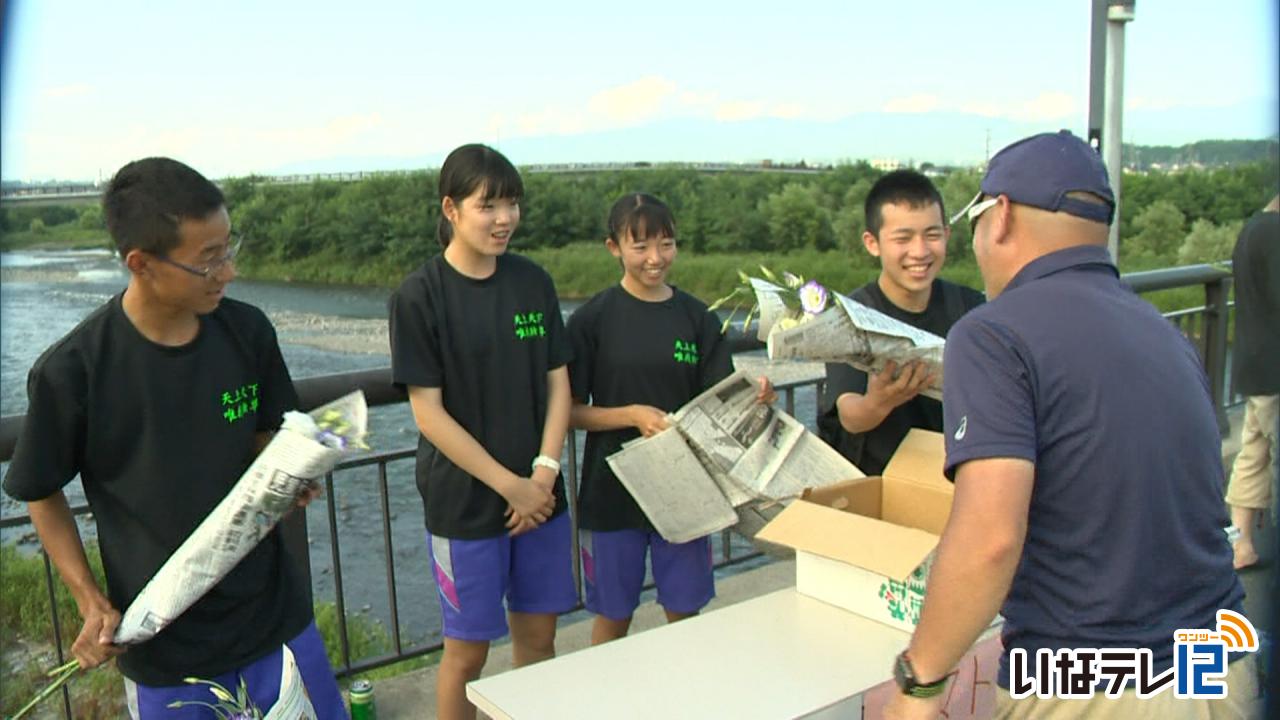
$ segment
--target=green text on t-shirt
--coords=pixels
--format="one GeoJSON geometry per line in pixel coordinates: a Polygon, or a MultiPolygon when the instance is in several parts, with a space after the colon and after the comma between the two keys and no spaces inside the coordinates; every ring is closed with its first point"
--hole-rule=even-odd
{"type": "Polygon", "coordinates": [[[223,392],[221,396],[222,415],[228,423],[233,423],[248,414],[255,414],[259,405],[258,390],[259,386],[256,382],[223,392]]]}
{"type": "Polygon", "coordinates": [[[515,313],[514,318],[515,337],[522,340],[547,336],[543,321],[544,317],[544,312],[529,312],[527,313],[515,313]]]}
{"type": "Polygon", "coordinates": [[[693,365],[697,365],[699,361],[697,344],[694,342],[684,341],[677,339],[674,344],[674,350],[673,357],[677,363],[684,363],[693,365]]]}

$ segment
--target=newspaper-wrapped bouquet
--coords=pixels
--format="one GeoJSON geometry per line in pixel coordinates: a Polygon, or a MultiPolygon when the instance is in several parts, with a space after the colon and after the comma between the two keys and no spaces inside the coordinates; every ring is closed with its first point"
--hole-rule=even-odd
{"type": "Polygon", "coordinates": [[[722,333],[728,330],[738,312],[744,305],[748,308],[741,327],[746,331],[755,315],[760,314],[762,324],[764,314],[768,309],[773,325],[780,329],[790,329],[815,318],[828,307],[829,294],[826,288],[817,282],[788,272],[783,272],[780,278],[762,264],[759,269],[769,282],[755,280],[739,270],[740,285],[728,295],[714,302],[709,308],[713,311],[719,310],[731,301],[735,303],[726,317],[722,326],[722,333]],[[762,289],[766,287],[770,298],[763,303],[756,283],[763,283],[762,289]]]}
{"type": "MultiPolygon", "coordinates": [[[[357,391],[307,413],[287,412],[281,428],[219,504],[157,571],[123,614],[114,637],[115,644],[138,644],[156,635],[225,577],[301,498],[315,489],[315,479],[330,471],[344,454],[365,446],[369,410],[362,392],[357,391]]],[[[80,667],[74,660],[49,673],[54,682],[14,716],[16,720],[67,681],[80,667]]]]}
{"type": "Polygon", "coordinates": [[[740,309],[750,301],[743,325],[745,331],[754,316],[759,318],[758,338],[767,344],[769,359],[792,359],[827,362],[844,362],[868,373],[880,373],[891,360],[899,367],[914,361],[922,362],[936,380],[921,393],[941,400],[943,377],[942,371],[944,339],[900,321],[843,295],[828,290],[819,284],[785,272],[780,279],[762,265],[761,270],[767,280],[740,273],[743,284],[711,307],[718,309],[737,299],[725,322],[726,330],[740,309]]]}

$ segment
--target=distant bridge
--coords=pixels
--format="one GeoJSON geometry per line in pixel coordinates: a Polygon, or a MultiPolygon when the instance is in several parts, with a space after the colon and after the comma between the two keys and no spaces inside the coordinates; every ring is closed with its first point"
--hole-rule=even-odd
{"type": "MultiPolygon", "coordinates": [[[[524,173],[584,174],[633,170],[666,169],[691,170],[707,173],[742,172],[762,172],[796,174],[814,174],[828,171],[830,166],[809,166],[805,164],[779,164],[766,161],[759,163],[655,163],[643,162],[621,163],[559,163],[527,165],[521,168],[524,173]]],[[[4,187],[0,192],[0,202],[7,204],[77,204],[97,202],[105,184],[95,183],[58,183],[60,184],[4,187]]],[[[258,176],[249,176],[256,182],[266,184],[293,185],[320,182],[354,182],[377,177],[406,175],[424,170],[399,170],[395,171],[365,171],[258,176]]],[[[222,185],[225,179],[214,181],[222,185]]]]}
{"type": "Polygon", "coordinates": [[[53,204],[78,204],[96,202],[100,196],[102,187],[95,183],[62,183],[55,185],[4,187],[0,192],[0,202],[7,204],[26,204],[30,205],[53,204]]]}

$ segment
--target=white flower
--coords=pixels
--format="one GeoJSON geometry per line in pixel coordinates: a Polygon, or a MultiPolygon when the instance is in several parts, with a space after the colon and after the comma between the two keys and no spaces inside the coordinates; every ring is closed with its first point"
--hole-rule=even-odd
{"type": "Polygon", "coordinates": [[[815,281],[810,281],[799,289],[798,293],[803,311],[808,315],[815,315],[825,309],[828,296],[826,289],[821,285],[815,281]]]}

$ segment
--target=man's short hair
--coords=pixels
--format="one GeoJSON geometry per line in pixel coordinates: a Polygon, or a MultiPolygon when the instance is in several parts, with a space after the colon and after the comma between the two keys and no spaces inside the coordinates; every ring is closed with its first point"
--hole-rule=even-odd
{"type": "Polygon", "coordinates": [[[915,170],[903,169],[890,172],[880,178],[872,187],[867,196],[864,204],[865,224],[866,230],[878,238],[883,222],[883,206],[887,204],[904,204],[914,209],[918,209],[933,204],[938,204],[941,219],[946,217],[944,201],[940,193],[929,178],[915,170]]]}
{"type": "Polygon", "coordinates": [[[122,167],[110,181],[102,200],[105,223],[122,259],[133,249],[164,255],[180,243],[178,229],[181,220],[203,220],[226,204],[220,189],[198,172],[183,163],[164,157],[152,157],[131,162],[122,167]]]}

